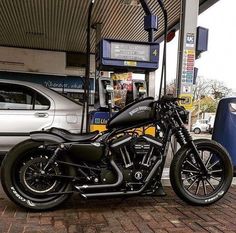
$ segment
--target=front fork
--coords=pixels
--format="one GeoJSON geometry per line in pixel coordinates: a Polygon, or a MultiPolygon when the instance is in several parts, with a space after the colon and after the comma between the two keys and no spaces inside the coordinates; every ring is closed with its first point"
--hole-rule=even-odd
{"type": "Polygon", "coordinates": [[[194,157],[196,161],[199,165],[201,169],[204,173],[207,173],[208,171],[202,159],[201,158],[197,148],[188,130],[185,126],[186,125],[182,124],[181,127],[178,128],[175,133],[177,140],[180,144],[182,146],[186,144],[187,144],[191,147],[193,151],[194,157]]]}

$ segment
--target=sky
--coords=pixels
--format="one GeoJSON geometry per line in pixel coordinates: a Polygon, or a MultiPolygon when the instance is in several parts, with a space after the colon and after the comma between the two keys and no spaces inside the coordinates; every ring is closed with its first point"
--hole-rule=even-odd
{"type": "MultiPolygon", "coordinates": [[[[195,66],[199,68],[198,75],[210,79],[214,79],[218,80],[223,81],[226,86],[236,91],[236,57],[235,59],[236,51],[236,15],[235,11],[236,7],[236,0],[221,0],[204,12],[198,17],[198,26],[209,28],[208,51],[203,53],[200,58],[195,61],[195,66]]],[[[167,80],[170,81],[176,78],[177,55],[178,41],[178,33],[174,39],[174,40],[167,44],[167,80]]],[[[158,70],[159,75],[161,69],[158,70]]]]}

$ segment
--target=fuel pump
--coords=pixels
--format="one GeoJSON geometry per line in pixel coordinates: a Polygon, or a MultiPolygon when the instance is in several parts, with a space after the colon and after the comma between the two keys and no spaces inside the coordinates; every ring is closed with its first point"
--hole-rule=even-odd
{"type": "Polygon", "coordinates": [[[112,99],[113,95],[113,86],[110,84],[106,83],[105,85],[107,86],[105,87],[106,93],[106,99],[109,111],[109,117],[113,116],[112,115],[112,113],[113,103],[112,105],[113,101],[113,97],[112,99]]]}
{"type": "Polygon", "coordinates": [[[137,99],[143,98],[147,97],[147,93],[146,82],[141,80],[139,80],[135,81],[137,80],[133,81],[133,96],[134,100],[137,99]]]}
{"type": "Polygon", "coordinates": [[[98,97],[97,101],[96,99],[97,108],[99,108],[105,110],[109,108],[109,106],[112,107],[113,101],[113,85],[111,79],[108,77],[99,77],[96,82],[96,90],[98,97]]]}
{"type": "Polygon", "coordinates": [[[113,83],[109,77],[99,77],[96,79],[95,86],[95,110],[89,112],[89,128],[91,132],[94,131],[99,130],[97,131],[102,131],[106,130],[106,126],[107,122],[112,115],[113,114],[114,106],[113,83]]]}

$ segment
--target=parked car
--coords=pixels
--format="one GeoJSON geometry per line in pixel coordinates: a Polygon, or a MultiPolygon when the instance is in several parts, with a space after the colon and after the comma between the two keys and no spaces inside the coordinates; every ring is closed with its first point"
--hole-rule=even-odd
{"type": "Polygon", "coordinates": [[[209,128],[208,121],[207,119],[201,119],[197,120],[195,124],[192,125],[192,131],[196,134],[200,134],[202,132],[208,132],[209,128]]]}
{"type": "Polygon", "coordinates": [[[209,127],[208,130],[211,135],[213,132],[214,125],[215,119],[215,115],[213,115],[209,117],[208,123],[209,127]]]}
{"type": "Polygon", "coordinates": [[[28,138],[29,132],[40,130],[45,130],[52,127],[56,127],[63,128],[75,133],[79,132],[82,112],[82,105],[72,101],[58,93],[43,86],[42,85],[28,82],[11,80],[6,80],[0,79],[0,155],[4,154],[16,144],[28,138]]]}

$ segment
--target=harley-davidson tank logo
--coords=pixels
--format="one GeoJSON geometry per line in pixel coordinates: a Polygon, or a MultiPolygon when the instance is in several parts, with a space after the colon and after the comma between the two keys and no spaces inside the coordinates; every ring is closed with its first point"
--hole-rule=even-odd
{"type": "Polygon", "coordinates": [[[145,111],[151,111],[151,107],[144,106],[140,106],[136,108],[129,112],[130,115],[132,116],[137,113],[145,111]]]}

